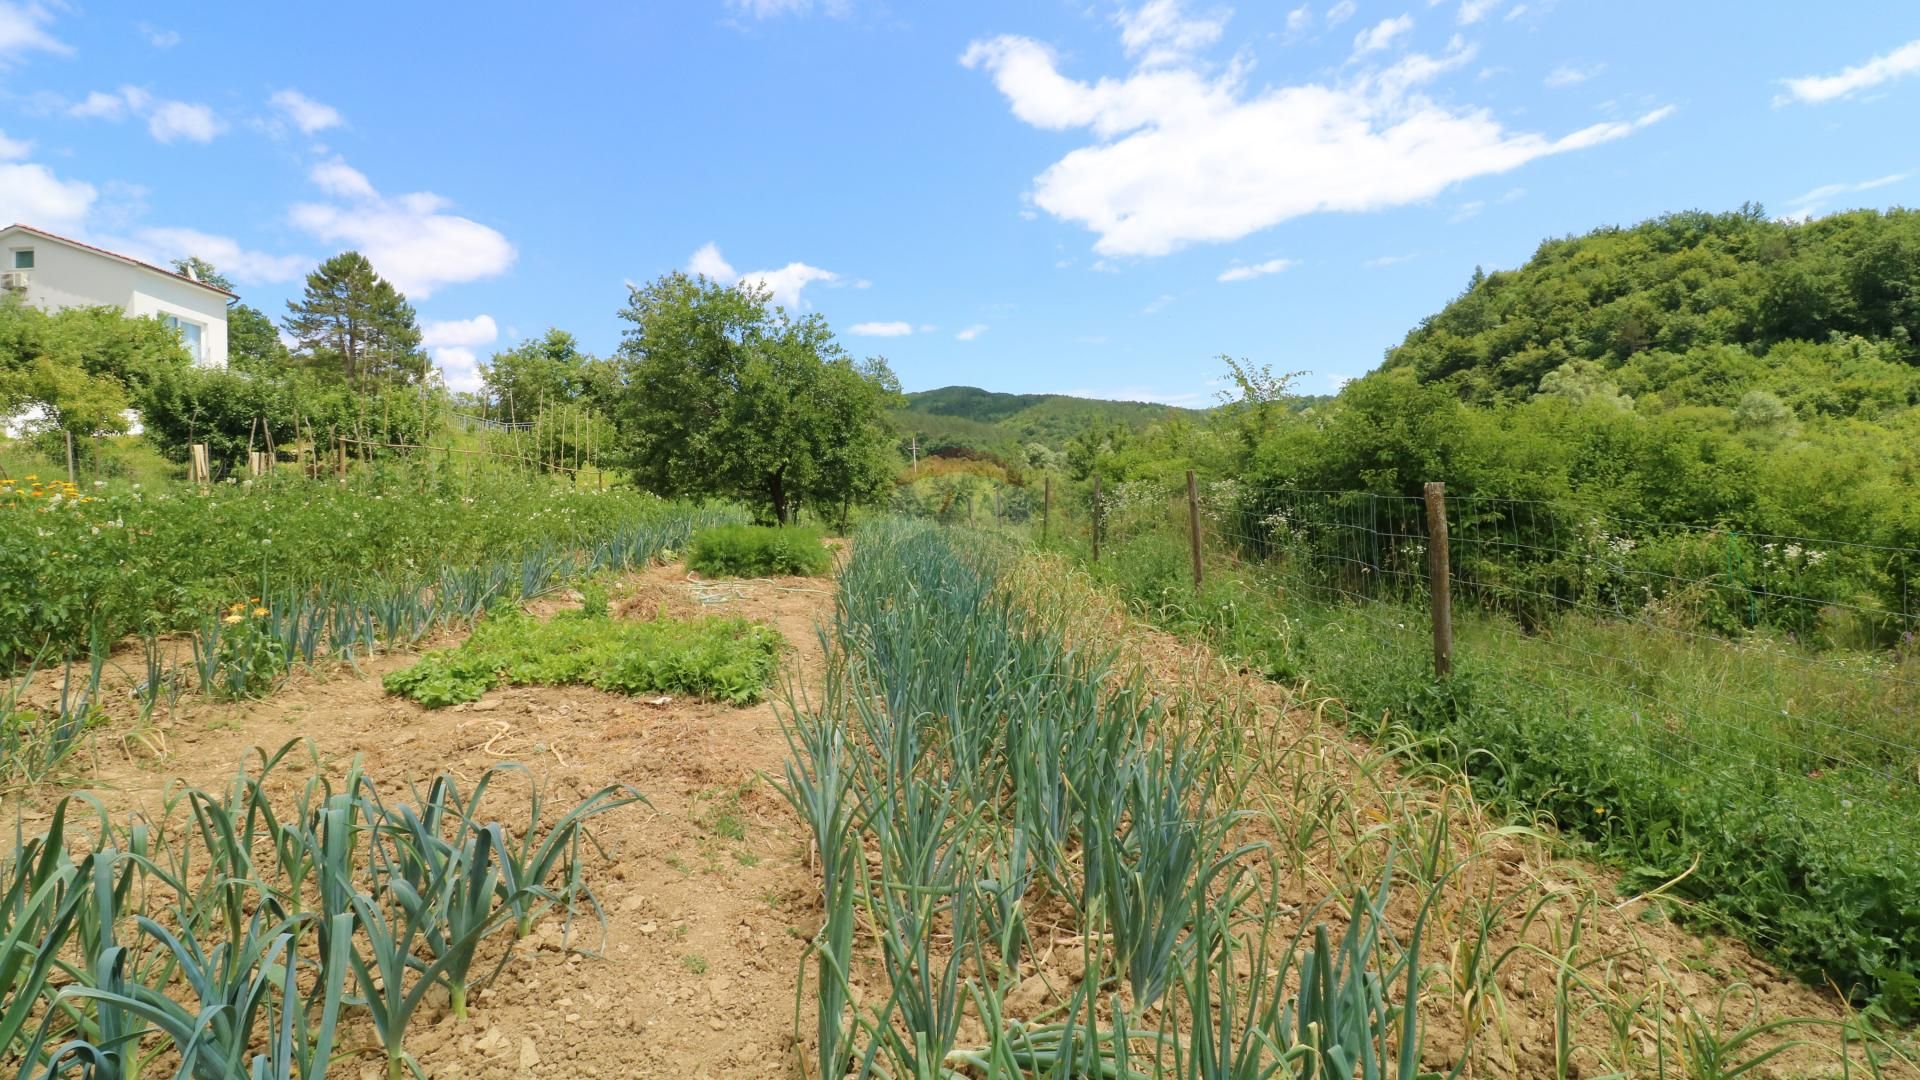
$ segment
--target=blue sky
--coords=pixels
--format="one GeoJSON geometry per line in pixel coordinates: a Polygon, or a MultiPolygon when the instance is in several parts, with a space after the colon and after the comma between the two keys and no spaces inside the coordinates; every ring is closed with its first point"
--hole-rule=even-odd
{"type": "Polygon", "coordinates": [[[122,5],[0,0],[0,223],[20,220],[152,259],[197,252],[233,275],[247,301],[277,316],[318,259],[357,246],[414,298],[450,385],[470,386],[476,359],[554,324],[603,353],[618,344],[626,283],[691,266],[728,278],[759,276],[790,306],[824,314],[854,353],[887,356],[909,390],[952,384],[1198,403],[1212,399],[1222,352],[1307,373],[1300,388],[1321,393],[1378,364],[1382,351],[1458,291],[1476,266],[1518,266],[1541,239],[1685,208],[1730,209],[1751,198],[1790,216],[1920,200],[1920,4],[1839,1],[1830,5],[1556,0],[917,3],[871,0],[680,0],[642,5],[527,4],[331,4],[321,19],[292,4],[122,5]]]}

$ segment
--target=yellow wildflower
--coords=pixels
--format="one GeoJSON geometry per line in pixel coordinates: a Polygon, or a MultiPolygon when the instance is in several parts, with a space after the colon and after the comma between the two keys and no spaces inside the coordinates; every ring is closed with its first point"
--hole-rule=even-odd
{"type": "Polygon", "coordinates": [[[237,624],[243,621],[243,617],[238,614],[230,614],[222,620],[228,625],[237,624]]]}
{"type": "Polygon", "coordinates": [[[264,607],[254,607],[253,614],[257,617],[261,617],[269,614],[268,609],[264,607]]]}

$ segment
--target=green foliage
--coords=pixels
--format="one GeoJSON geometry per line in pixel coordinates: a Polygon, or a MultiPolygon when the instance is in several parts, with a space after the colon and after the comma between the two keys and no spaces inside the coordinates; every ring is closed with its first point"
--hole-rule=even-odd
{"type": "Polygon", "coordinates": [[[498,685],[587,685],[621,694],[685,693],[743,706],[758,700],[771,681],[783,643],[776,630],[741,619],[707,618],[693,621],[613,619],[584,610],[540,622],[507,608],[488,615],[459,647],[429,653],[411,667],[387,675],[383,683],[388,692],[408,696],[433,709],[476,699],[498,685]]]}
{"type": "Polygon", "coordinates": [[[1012,394],[991,392],[968,386],[951,386],[906,395],[906,414],[902,422],[910,427],[924,423],[926,417],[945,417],[991,425],[1012,442],[1039,442],[1056,447],[1088,424],[1099,423],[1137,429],[1172,415],[1191,414],[1192,410],[1146,402],[1109,401],[1054,394],[1012,394]]]}
{"type": "Polygon", "coordinates": [[[787,524],[801,505],[844,522],[851,506],[876,500],[893,472],[886,415],[899,387],[881,358],[857,364],[838,346],[819,314],[796,318],[771,305],[769,292],[748,282],[731,287],[677,272],[632,289],[621,317],[631,323],[619,349],[620,389],[614,411],[622,443],[618,451],[630,460],[639,484],[664,495],[719,496],[763,507],[767,518],[787,524]]]}
{"type": "Polygon", "coordinates": [[[47,426],[85,436],[127,431],[126,411],[153,382],[192,364],[174,332],[153,319],[127,317],[113,307],[69,308],[52,314],[26,305],[16,296],[0,297],[0,415],[11,415],[37,406],[45,412],[47,426]]]}
{"type": "Polygon", "coordinates": [[[288,312],[283,321],[286,332],[296,343],[296,353],[305,364],[362,389],[382,382],[422,383],[432,368],[421,346],[421,332],[412,306],[391,283],[377,274],[369,261],[358,252],[348,251],[330,258],[307,276],[303,298],[287,301],[288,312]]]}
{"type": "Polygon", "coordinates": [[[615,371],[610,361],[600,360],[581,350],[572,333],[550,327],[542,337],[529,339],[507,350],[496,352],[479,370],[487,393],[499,415],[524,422],[532,419],[545,408],[582,402],[599,403],[609,400],[614,390],[615,371]]]}
{"type": "MultiPolygon", "coordinates": [[[[1807,664],[1763,643],[1746,645],[1565,612],[1542,634],[1522,634],[1510,617],[1455,604],[1455,676],[1434,680],[1426,606],[1395,601],[1390,588],[1369,599],[1364,583],[1309,568],[1359,566],[1360,553],[1265,563],[1215,563],[1206,590],[1193,592],[1183,535],[1167,527],[1118,538],[1088,568],[1146,620],[1211,642],[1219,651],[1286,681],[1300,680],[1339,701],[1344,716],[1360,735],[1409,739],[1420,752],[1469,777],[1479,798],[1520,818],[1543,816],[1626,872],[1627,888],[1663,890],[1696,905],[1708,921],[1730,926],[1804,977],[1856,995],[1894,994],[1920,969],[1920,887],[1905,840],[1920,797],[1910,779],[1920,762],[1894,748],[1912,741],[1899,720],[1913,711],[1914,661],[1850,655],[1807,664]]],[[[1388,533],[1416,527],[1387,520],[1388,533]]],[[[1295,536],[1306,514],[1291,514],[1295,536]]]]}
{"type": "Polygon", "coordinates": [[[83,650],[96,623],[110,640],[141,630],[192,630],[210,613],[227,614],[234,603],[256,596],[284,616],[327,621],[335,601],[364,612],[374,598],[431,592],[439,598],[411,620],[423,634],[430,624],[467,606],[457,596],[474,596],[475,609],[510,589],[517,600],[530,571],[536,594],[555,573],[583,562],[593,567],[642,564],[664,546],[683,548],[688,529],[742,518],[737,510],[692,508],[627,490],[578,491],[513,477],[477,478],[463,486],[437,484],[422,492],[419,472],[374,473],[345,486],[331,481],[285,485],[219,484],[204,493],[184,486],[102,489],[70,497],[62,490],[0,483],[0,665],[83,650]],[[465,581],[479,572],[469,568],[493,568],[488,581],[465,581]]]}
{"type": "Polygon", "coordinates": [[[711,577],[816,576],[827,573],[831,566],[831,554],[823,544],[819,530],[794,527],[733,525],[704,530],[693,536],[687,560],[690,569],[711,577]]]}

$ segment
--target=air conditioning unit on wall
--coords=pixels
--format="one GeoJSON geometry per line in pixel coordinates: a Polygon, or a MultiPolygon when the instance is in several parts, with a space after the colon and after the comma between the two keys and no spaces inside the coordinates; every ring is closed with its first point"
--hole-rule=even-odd
{"type": "Polygon", "coordinates": [[[28,288],[30,277],[29,273],[18,271],[0,272],[0,290],[16,292],[24,292],[28,288]]]}

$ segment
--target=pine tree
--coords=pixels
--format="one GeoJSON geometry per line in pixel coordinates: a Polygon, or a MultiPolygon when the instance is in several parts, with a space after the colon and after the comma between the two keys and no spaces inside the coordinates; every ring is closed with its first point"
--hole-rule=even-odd
{"type": "Polygon", "coordinates": [[[337,372],[350,384],[361,388],[381,382],[421,382],[431,368],[421,347],[421,334],[413,307],[391,283],[377,275],[366,257],[350,250],[328,260],[307,277],[303,299],[288,302],[288,313],[282,322],[301,359],[319,369],[337,372]]]}

